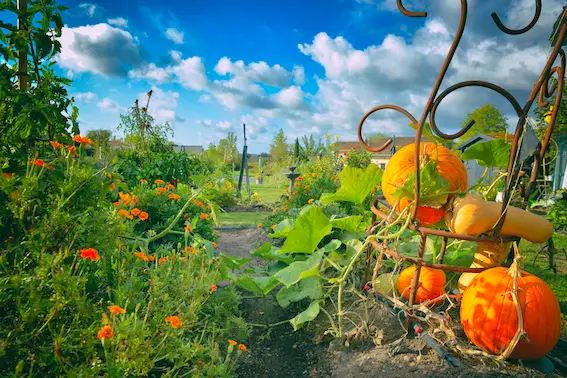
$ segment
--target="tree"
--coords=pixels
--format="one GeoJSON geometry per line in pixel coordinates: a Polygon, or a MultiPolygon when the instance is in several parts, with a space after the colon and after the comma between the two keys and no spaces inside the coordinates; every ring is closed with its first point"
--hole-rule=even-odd
{"type": "Polygon", "coordinates": [[[237,136],[233,132],[229,132],[226,138],[220,140],[218,147],[219,153],[221,153],[223,157],[224,163],[234,163],[238,155],[238,150],[236,145],[237,143],[237,136]]]}
{"type": "Polygon", "coordinates": [[[270,146],[270,154],[274,163],[279,164],[285,162],[288,157],[288,152],[289,148],[287,144],[287,138],[284,133],[283,129],[280,128],[279,132],[274,138],[273,142],[270,146]]]}
{"type": "Polygon", "coordinates": [[[100,160],[102,153],[108,151],[110,146],[109,142],[112,136],[112,131],[105,129],[98,129],[96,130],[91,130],[87,133],[87,137],[94,141],[94,147],[96,151],[96,156],[100,160]]]}
{"type": "Polygon", "coordinates": [[[298,162],[301,160],[301,151],[300,147],[299,140],[300,139],[296,138],[294,144],[294,150],[293,155],[295,160],[298,162]]]}
{"type": "Polygon", "coordinates": [[[485,104],[467,115],[465,121],[461,124],[461,128],[465,127],[472,119],[476,122],[469,131],[465,134],[466,138],[480,133],[484,134],[503,133],[508,129],[507,119],[493,104],[485,104]]]}

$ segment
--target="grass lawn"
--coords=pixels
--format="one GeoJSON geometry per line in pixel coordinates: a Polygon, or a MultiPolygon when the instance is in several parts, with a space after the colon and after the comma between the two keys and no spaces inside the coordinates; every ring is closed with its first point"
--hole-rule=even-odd
{"type": "MultiPolygon", "coordinates": [[[[267,204],[272,204],[278,202],[281,196],[285,194],[285,188],[274,186],[270,186],[266,184],[256,184],[251,182],[250,185],[251,193],[257,192],[261,197],[263,202],[267,204]]],[[[242,190],[242,195],[245,199],[247,194],[246,191],[246,185],[243,181],[242,190]]]]}
{"type": "Polygon", "coordinates": [[[219,221],[221,226],[255,226],[260,223],[264,222],[265,218],[271,214],[271,212],[230,212],[226,213],[221,213],[219,221]]]}

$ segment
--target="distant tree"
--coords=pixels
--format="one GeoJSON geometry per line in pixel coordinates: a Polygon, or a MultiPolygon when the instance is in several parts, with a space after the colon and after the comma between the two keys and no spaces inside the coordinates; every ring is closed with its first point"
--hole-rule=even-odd
{"type": "Polygon", "coordinates": [[[220,139],[218,147],[219,152],[223,157],[223,161],[226,163],[234,163],[238,156],[239,155],[238,150],[236,145],[237,141],[237,137],[233,132],[229,132],[226,138],[220,139]]]}
{"type": "Polygon", "coordinates": [[[284,133],[283,129],[280,129],[278,133],[274,138],[273,142],[270,146],[270,154],[274,163],[280,164],[286,161],[288,157],[289,152],[289,148],[287,142],[287,138],[284,133]]]}
{"type": "MultiPolygon", "coordinates": [[[[563,88],[563,92],[562,97],[552,135],[552,137],[563,136],[567,136],[567,84],[563,88]]],[[[542,108],[537,107],[534,112],[539,122],[539,126],[536,130],[536,134],[542,139],[545,134],[549,124],[552,107],[556,99],[556,95],[553,95],[549,100],[549,105],[542,108]]],[[[557,85],[557,82],[554,78],[553,80],[557,85]]]]}
{"type": "Polygon", "coordinates": [[[87,132],[87,137],[93,140],[95,149],[96,150],[95,157],[99,159],[102,157],[102,154],[108,151],[110,146],[109,142],[112,136],[112,131],[105,129],[97,129],[95,130],[91,130],[87,132]]]}
{"type": "Polygon", "coordinates": [[[301,159],[301,151],[300,147],[299,140],[300,139],[296,138],[294,143],[294,147],[293,154],[294,158],[298,163],[301,159]]]}
{"type": "Polygon", "coordinates": [[[467,117],[461,125],[461,128],[465,127],[472,119],[476,122],[471,129],[464,135],[464,139],[480,133],[484,134],[497,133],[503,133],[508,129],[507,119],[493,104],[485,104],[467,115],[467,117]]]}

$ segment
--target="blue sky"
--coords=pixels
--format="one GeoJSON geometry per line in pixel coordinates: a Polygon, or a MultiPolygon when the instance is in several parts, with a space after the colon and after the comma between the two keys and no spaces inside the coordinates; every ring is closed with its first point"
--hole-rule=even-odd
{"type": "MultiPolygon", "coordinates": [[[[355,140],[357,123],[364,113],[375,105],[390,103],[405,107],[418,119],[452,40],[458,21],[460,2],[453,0],[417,0],[404,2],[408,8],[429,11],[427,19],[407,18],[397,11],[394,0],[259,0],[115,1],[91,0],[87,2],[60,0],[71,9],[62,14],[66,25],[61,41],[63,49],[57,60],[58,72],[75,80],[69,92],[76,97],[80,112],[80,126],[83,131],[99,128],[115,129],[120,117],[137,97],[145,104],[145,92],[154,89],[150,111],[158,121],[172,123],[175,133],[173,140],[178,143],[204,145],[216,142],[230,131],[236,132],[241,143],[241,124],[246,122],[249,133],[249,150],[254,153],[269,151],[269,142],[281,127],[290,140],[305,134],[341,136],[341,140],[355,140]]],[[[508,89],[523,103],[545,63],[548,37],[552,26],[563,5],[561,0],[546,0],[539,24],[528,34],[512,38],[499,32],[488,15],[496,10],[509,27],[524,27],[534,15],[533,0],[470,0],[467,31],[442,88],[463,80],[478,79],[492,81],[508,89]]],[[[443,130],[455,130],[468,112],[487,102],[494,103],[515,123],[511,106],[488,90],[464,89],[446,98],[438,113],[437,122],[443,130]]],[[[366,136],[379,132],[390,135],[411,135],[406,119],[388,110],[372,119],[365,131],[366,136]]]]}

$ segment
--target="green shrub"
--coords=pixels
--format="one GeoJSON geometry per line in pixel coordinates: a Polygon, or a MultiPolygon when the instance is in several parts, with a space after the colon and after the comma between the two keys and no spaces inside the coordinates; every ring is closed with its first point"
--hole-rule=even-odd
{"type": "Polygon", "coordinates": [[[209,220],[199,219],[192,231],[184,231],[164,244],[162,239],[148,240],[142,238],[150,226],[159,230],[167,224],[158,217],[180,212],[186,203],[195,215],[201,206],[189,202],[188,188],[167,189],[182,197],[179,201],[162,192],[157,196],[155,187],[137,186],[127,200],[125,193],[116,207],[110,200],[116,192],[124,189],[116,174],[99,167],[78,148],[78,155],[55,143],[55,153],[30,161],[25,175],[0,175],[2,233],[0,269],[0,376],[154,376],[169,375],[199,377],[215,377],[227,374],[225,355],[234,348],[228,344],[228,338],[242,341],[248,332],[238,313],[238,298],[231,288],[217,290],[216,283],[222,279],[221,259],[215,256],[209,220]],[[117,215],[133,201],[135,195],[138,201],[153,201],[146,223],[117,215]]]}
{"type": "Polygon", "coordinates": [[[358,150],[353,148],[344,155],[345,159],[346,165],[359,168],[365,168],[371,164],[371,160],[372,154],[368,151],[362,148],[358,150]]]}

